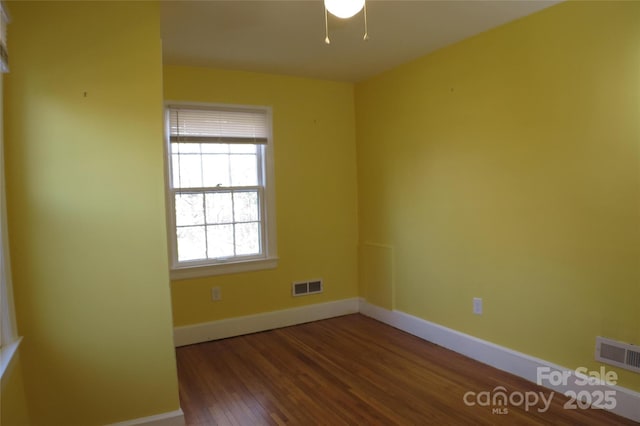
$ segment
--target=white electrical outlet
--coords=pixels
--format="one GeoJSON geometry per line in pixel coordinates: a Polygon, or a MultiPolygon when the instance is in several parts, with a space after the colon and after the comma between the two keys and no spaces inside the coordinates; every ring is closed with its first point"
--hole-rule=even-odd
{"type": "Polygon", "coordinates": [[[481,315],[483,310],[482,299],[483,298],[479,298],[475,297],[477,298],[473,298],[473,313],[477,315],[481,315]]]}
{"type": "Polygon", "coordinates": [[[219,287],[212,287],[211,290],[211,295],[212,301],[220,301],[221,299],[221,288],[219,287]]]}

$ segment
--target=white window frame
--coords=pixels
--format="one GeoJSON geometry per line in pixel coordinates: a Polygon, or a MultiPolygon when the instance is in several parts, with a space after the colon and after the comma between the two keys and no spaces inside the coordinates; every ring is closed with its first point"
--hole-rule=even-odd
{"type": "Polygon", "coordinates": [[[4,2],[0,2],[0,112],[0,379],[5,375],[22,339],[17,333],[12,287],[7,220],[4,158],[4,135],[2,103],[3,97],[3,73],[8,72],[6,41],[6,29],[9,19],[4,2]]]}
{"type": "Polygon", "coordinates": [[[276,268],[278,264],[277,249],[275,201],[275,179],[273,154],[274,150],[272,132],[272,111],[270,107],[264,106],[253,106],[229,104],[201,103],[166,101],[164,112],[165,129],[164,134],[165,144],[165,179],[170,270],[170,276],[172,280],[178,280],[269,269],[276,268]],[[261,164],[259,168],[262,183],[260,191],[263,200],[261,213],[263,225],[261,229],[263,253],[258,256],[224,259],[206,259],[179,263],[177,255],[177,240],[175,206],[175,190],[172,185],[172,169],[169,114],[172,107],[183,108],[206,109],[241,110],[245,109],[265,111],[268,125],[268,140],[266,144],[256,144],[260,150],[261,164]]]}

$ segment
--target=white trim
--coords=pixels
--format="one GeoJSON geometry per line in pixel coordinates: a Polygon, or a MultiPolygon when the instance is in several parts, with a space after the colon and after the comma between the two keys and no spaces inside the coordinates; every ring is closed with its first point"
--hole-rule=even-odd
{"type": "MultiPolygon", "coordinates": [[[[373,318],[418,337],[469,357],[483,363],[523,378],[534,383],[537,383],[537,367],[546,367],[554,371],[558,371],[569,376],[566,386],[559,385],[555,386],[549,383],[542,383],[543,387],[562,393],[570,390],[576,392],[586,389],[575,382],[582,377],[576,375],[575,371],[525,354],[448,328],[396,310],[392,311],[371,304],[360,298],[360,313],[373,318]]],[[[612,390],[616,392],[616,407],[609,411],[640,423],[640,393],[620,386],[598,385],[587,389],[612,390]]]]}
{"type": "Polygon", "coordinates": [[[22,340],[22,337],[20,337],[10,344],[4,346],[0,348],[0,379],[4,377],[5,372],[7,371],[10,364],[15,355],[20,344],[22,340]]]}
{"type": "Polygon", "coordinates": [[[275,269],[278,265],[279,258],[269,258],[265,259],[255,259],[244,261],[229,262],[225,264],[221,263],[214,265],[206,265],[186,267],[181,267],[175,268],[170,271],[170,276],[171,280],[180,280],[210,276],[271,269],[275,269]]]}
{"type": "Polygon", "coordinates": [[[151,416],[115,423],[106,426],[134,426],[138,425],[159,426],[185,426],[185,421],[184,414],[181,408],[174,411],[151,416]]]}
{"type": "Polygon", "coordinates": [[[279,328],[355,313],[359,311],[359,298],[352,298],[294,308],[220,320],[210,322],[178,327],[174,327],[174,343],[176,347],[241,335],[279,328]]]}

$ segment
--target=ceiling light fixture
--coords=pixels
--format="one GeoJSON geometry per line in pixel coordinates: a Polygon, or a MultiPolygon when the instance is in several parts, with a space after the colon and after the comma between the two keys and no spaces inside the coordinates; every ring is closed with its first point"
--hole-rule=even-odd
{"type": "Polygon", "coordinates": [[[368,40],[369,38],[367,28],[366,0],[324,0],[325,12],[325,43],[330,45],[330,41],[328,33],[328,12],[341,19],[347,19],[352,17],[359,13],[362,10],[364,10],[364,23],[365,29],[363,39],[368,40]]]}
{"type": "Polygon", "coordinates": [[[324,0],[324,4],[328,12],[339,18],[345,19],[353,17],[355,15],[363,9],[366,0],[324,0]]]}

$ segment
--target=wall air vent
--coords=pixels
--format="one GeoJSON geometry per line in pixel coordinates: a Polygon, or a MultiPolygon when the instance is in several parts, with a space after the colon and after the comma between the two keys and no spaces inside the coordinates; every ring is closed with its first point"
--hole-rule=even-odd
{"type": "Polygon", "coordinates": [[[640,347],[633,345],[616,341],[598,336],[596,339],[596,352],[595,356],[596,360],[605,363],[636,372],[640,372],[640,347]]]}
{"type": "Polygon", "coordinates": [[[319,293],[323,292],[323,284],[322,280],[311,280],[313,281],[299,282],[294,282],[292,285],[292,296],[300,296],[319,293]]]}

